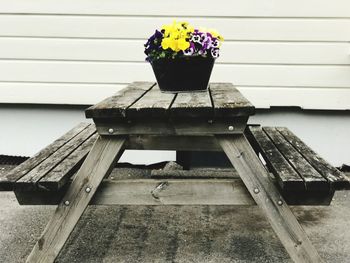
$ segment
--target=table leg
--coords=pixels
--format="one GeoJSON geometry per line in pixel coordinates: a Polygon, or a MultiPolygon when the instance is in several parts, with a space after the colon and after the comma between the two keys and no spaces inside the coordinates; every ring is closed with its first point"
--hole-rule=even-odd
{"type": "Polygon", "coordinates": [[[273,183],[268,177],[269,175],[247,140],[243,134],[241,135],[224,135],[216,137],[219,143],[235,168],[238,172],[245,185],[257,204],[265,214],[273,228],[279,238],[294,262],[323,262],[318,253],[286,203],[273,183]]]}
{"type": "Polygon", "coordinates": [[[111,138],[98,137],[94,145],[70,186],[61,202],[58,206],[53,216],[33,249],[26,262],[36,263],[43,262],[48,263],[54,261],[86,208],[103,178],[110,173],[116,159],[120,157],[123,150],[123,145],[126,139],[117,137],[111,138]]]}

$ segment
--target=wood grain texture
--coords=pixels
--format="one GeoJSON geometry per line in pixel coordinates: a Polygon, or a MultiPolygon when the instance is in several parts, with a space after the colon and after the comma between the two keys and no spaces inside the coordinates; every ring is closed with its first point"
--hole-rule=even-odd
{"type": "Polygon", "coordinates": [[[209,122],[206,120],[195,119],[180,121],[167,121],[147,120],[133,121],[125,123],[121,122],[95,122],[96,124],[97,130],[100,135],[159,135],[163,136],[168,135],[174,135],[205,136],[210,136],[214,134],[228,134],[243,133],[247,122],[247,117],[239,117],[232,119],[225,119],[209,122]]]}
{"type": "Polygon", "coordinates": [[[210,92],[214,109],[215,117],[228,117],[243,116],[252,115],[255,113],[255,109],[253,105],[230,83],[211,83],[209,87],[210,92]]]}
{"type": "Polygon", "coordinates": [[[305,185],[303,179],[299,175],[278,150],[273,143],[269,138],[264,132],[260,126],[249,126],[247,131],[252,135],[248,137],[254,149],[261,153],[263,157],[266,162],[269,169],[274,175],[278,182],[282,190],[306,190],[305,185]]]}
{"type": "Polygon", "coordinates": [[[85,158],[90,151],[94,143],[98,137],[98,133],[95,133],[68,156],[60,163],[53,169],[37,182],[38,188],[43,189],[49,191],[59,191],[68,181],[73,175],[80,167],[85,158]]]}
{"type": "Polygon", "coordinates": [[[248,190],[259,207],[264,213],[282,243],[294,262],[311,262],[316,263],[323,262],[321,258],[304,231],[291,211],[274,184],[269,180],[267,172],[254,152],[247,139],[242,135],[228,135],[224,136],[216,136],[226,154],[237,171],[248,190]],[[280,200],[281,204],[277,204],[280,200]]]}
{"type": "Polygon", "coordinates": [[[112,119],[117,117],[127,119],[156,118],[192,118],[201,118],[212,120],[214,116],[220,118],[227,117],[248,116],[254,114],[254,108],[250,102],[236,89],[229,83],[218,83],[210,84],[210,91],[202,92],[167,93],[161,92],[157,85],[149,89],[148,87],[149,83],[139,82],[130,85],[115,95],[93,106],[86,110],[86,116],[96,119],[112,119]]]}
{"type": "Polygon", "coordinates": [[[73,152],[84,142],[93,135],[96,131],[95,125],[91,125],[84,130],[63,146],[38,165],[25,175],[16,182],[15,187],[16,189],[29,190],[37,189],[38,185],[37,184],[42,177],[43,177],[64,160],[68,156],[73,152]]]}
{"type": "Polygon", "coordinates": [[[149,82],[133,82],[125,88],[121,90],[116,94],[89,108],[85,112],[87,118],[113,118],[117,117],[122,118],[126,116],[126,112],[127,108],[133,104],[149,90],[155,85],[155,83],[149,82]]]}
{"type": "Polygon", "coordinates": [[[175,118],[177,117],[181,118],[186,117],[199,117],[211,119],[213,118],[213,108],[211,100],[209,91],[204,91],[206,92],[178,93],[170,109],[170,115],[175,118]]]}
{"type": "Polygon", "coordinates": [[[171,150],[194,151],[222,151],[222,149],[214,136],[171,136],[143,135],[131,135],[128,139],[125,146],[126,149],[151,150],[171,150]]]}
{"type": "Polygon", "coordinates": [[[175,94],[169,93],[164,93],[159,89],[158,85],[156,85],[150,90],[136,102],[126,110],[126,116],[129,118],[141,118],[145,117],[156,118],[164,118],[168,116],[168,111],[175,97],[175,94]]]}
{"type": "Polygon", "coordinates": [[[13,190],[15,182],[21,178],[45,160],[56,151],[85,129],[91,124],[88,123],[80,123],[75,127],[59,138],[29,159],[15,168],[5,175],[1,176],[0,181],[0,190],[13,190]]]}
{"type": "Polygon", "coordinates": [[[52,218],[46,227],[42,235],[38,241],[27,259],[26,263],[48,263],[53,262],[59,253],[79,219],[83,213],[104,177],[110,172],[116,159],[120,156],[125,139],[118,137],[112,139],[99,137],[93,147],[69,188],[62,201],[58,206],[52,218]],[[92,191],[86,192],[87,186],[92,191]],[[70,202],[65,204],[66,201],[70,202]]]}
{"type": "Polygon", "coordinates": [[[278,127],[276,128],[284,137],[311,165],[326,179],[330,182],[331,186],[337,190],[344,189],[348,188],[350,184],[349,179],[345,174],[341,172],[327,162],[319,155],[315,152],[293,133],[287,128],[283,127],[278,127]]]}
{"type": "Polygon", "coordinates": [[[263,129],[268,136],[273,142],[278,149],[304,180],[305,184],[307,190],[315,190],[320,191],[330,189],[330,185],[326,179],[313,168],[295,148],[277,131],[275,127],[263,127],[263,129]]]}

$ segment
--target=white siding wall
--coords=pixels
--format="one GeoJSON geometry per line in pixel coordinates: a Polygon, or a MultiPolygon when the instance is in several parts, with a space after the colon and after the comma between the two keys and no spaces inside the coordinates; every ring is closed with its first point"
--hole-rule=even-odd
{"type": "Polygon", "coordinates": [[[173,18],[184,19],[196,25],[216,28],[227,38],[222,49],[222,53],[215,66],[211,81],[232,81],[257,107],[264,108],[272,106],[297,106],[307,109],[350,109],[350,1],[346,0],[204,0],[200,1],[180,0],[175,1],[157,0],[148,1],[140,0],[121,1],[116,0],[0,0],[0,103],[92,104],[113,93],[130,82],[136,80],[154,80],[150,65],[144,62],[143,48],[142,44],[153,31],[164,23],[172,22],[173,18]]]}

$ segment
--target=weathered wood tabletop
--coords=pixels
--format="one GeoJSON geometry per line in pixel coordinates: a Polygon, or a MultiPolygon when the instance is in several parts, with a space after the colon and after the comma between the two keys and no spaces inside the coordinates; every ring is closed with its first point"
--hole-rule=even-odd
{"type": "Polygon", "coordinates": [[[194,135],[201,135],[207,133],[215,134],[232,133],[242,133],[247,122],[249,116],[255,114],[255,108],[231,83],[214,83],[210,84],[208,90],[203,92],[167,93],[162,92],[156,83],[148,82],[134,82],[116,94],[91,107],[86,110],[86,118],[94,118],[99,134],[134,134],[140,131],[144,134],[172,134],[183,135],[191,133],[194,135]],[[118,123],[118,127],[112,127],[118,123]]]}
{"type": "Polygon", "coordinates": [[[156,83],[148,82],[134,82],[116,94],[91,107],[86,110],[86,117],[95,119],[122,118],[128,119],[149,117],[156,118],[168,117],[195,118],[222,118],[242,116],[248,116],[254,114],[255,108],[231,83],[212,83],[207,91],[203,92],[167,93],[161,92],[156,83]]]}

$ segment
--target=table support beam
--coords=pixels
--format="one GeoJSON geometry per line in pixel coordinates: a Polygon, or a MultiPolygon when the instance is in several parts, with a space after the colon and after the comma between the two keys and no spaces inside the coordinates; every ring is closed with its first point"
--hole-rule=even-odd
{"type": "Polygon", "coordinates": [[[34,247],[26,262],[29,263],[48,263],[53,262],[58,255],[75,226],[88,205],[98,187],[105,176],[110,173],[113,167],[115,160],[121,156],[125,139],[120,137],[108,138],[99,137],[95,143],[86,159],[69,188],[50,221],[47,225],[42,235],[34,247]]]}
{"type": "Polygon", "coordinates": [[[262,164],[247,140],[243,134],[241,135],[230,135],[216,136],[224,151],[235,168],[255,201],[265,214],[271,225],[274,230],[294,262],[313,262],[318,263],[323,261],[293,214],[273,183],[268,179],[268,173],[262,164]]]}

